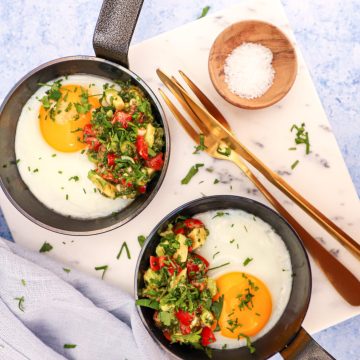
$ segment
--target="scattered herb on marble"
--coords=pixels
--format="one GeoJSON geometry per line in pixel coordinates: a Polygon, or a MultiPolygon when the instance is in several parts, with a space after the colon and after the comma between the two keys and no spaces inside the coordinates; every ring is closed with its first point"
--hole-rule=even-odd
{"type": "Polygon", "coordinates": [[[253,258],[251,258],[247,257],[243,263],[244,266],[247,266],[252,260],[253,262],[253,258]]]}
{"type": "Polygon", "coordinates": [[[205,6],[202,10],[202,11],[199,17],[197,18],[199,19],[205,17],[208,13],[210,9],[210,6],[205,6]]]}
{"type": "Polygon", "coordinates": [[[299,164],[299,160],[297,160],[291,165],[291,169],[294,170],[297,165],[299,164]]]}
{"type": "Polygon", "coordinates": [[[216,256],[217,255],[221,252],[219,251],[217,252],[213,255],[213,260],[216,256]]]}
{"type": "Polygon", "coordinates": [[[45,241],[39,251],[40,253],[44,252],[48,252],[52,250],[53,248],[53,246],[49,243],[45,241]]]}
{"type": "Polygon", "coordinates": [[[229,157],[231,153],[231,151],[230,147],[229,147],[225,145],[220,145],[219,147],[218,145],[217,151],[219,154],[229,157]]]}
{"type": "Polygon", "coordinates": [[[146,237],[143,235],[139,235],[138,238],[138,242],[141,248],[142,247],[143,247],[144,244],[146,240],[146,237]]]}
{"type": "Polygon", "coordinates": [[[18,307],[23,313],[24,311],[24,304],[25,300],[24,296],[20,296],[22,297],[17,297],[13,299],[18,301],[18,307]]]}
{"type": "Polygon", "coordinates": [[[215,179],[213,183],[213,184],[217,184],[221,181],[219,179],[215,179]]]}
{"type": "Polygon", "coordinates": [[[119,259],[122,253],[123,249],[125,249],[128,259],[131,259],[131,255],[127,244],[125,240],[122,245],[116,258],[119,259]]]}
{"type": "Polygon", "coordinates": [[[204,141],[205,139],[203,134],[200,134],[199,137],[199,145],[195,146],[194,145],[195,151],[194,150],[193,154],[199,154],[200,151],[203,151],[207,149],[207,146],[206,146],[204,141]]]}
{"type": "Polygon", "coordinates": [[[64,344],[64,348],[67,349],[77,348],[75,347],[78,345],[75,344],[64,344]]]}
{"type": "Polygon", "coordinates": [[[101,278],[103,279],[107,270],[108,270],[108,265],[102,265],[104,266],[99,266],[95,267],[95,270],[98,271],[103,271],[102,276],[101,278]]]}
{"type": "Polygon", "coordinates": [[[310,153],[310,142],[308,133],[305,129],[305,123],[303,123],[299,126],[298,126],[295,124],[293,124],[290,130],[292,133],[294,129],[296,132],[295,142],[297,145],[302,144],[306,145],[305,146],[305,153],[308,154],[310,153]]]}
{"type": "Polygon", "coordinates": [[[67,273],[70,273],[71,271],[71,269],[67,268],[63,268],[63,271],[67,273]]]}
{"type": "Polygon", "coordinates": [[[25,279],[21,279],[21,282],[23,286],[26,286],[26,283],[25,279]]]}
{"type": "Polygon", "coordinates": [[[181,184],[185,185],[189,183],[192,178],[197,174],[199,170],[198,170],[199,168],[204,166],[204,164],[200,163],[193,165],[190,169],[185,177],[181,180],[181,184]]]}

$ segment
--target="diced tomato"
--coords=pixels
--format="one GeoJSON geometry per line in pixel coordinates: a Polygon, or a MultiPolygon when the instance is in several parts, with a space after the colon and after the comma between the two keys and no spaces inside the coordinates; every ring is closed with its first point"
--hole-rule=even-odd
{"type": "Polygon", "coordinates": [[[181,324],[186,326],[190,326],[190,325],[194,318],[194,315],[188,312],[184,311],[180,309],[175,313],[175,315],[181,324]]]}
{"type": "Polygon", "coordinates": [[[180,324],[180,330],[183,335],[187,335],[191,333],[191,329],[190,326],[187,326],[183,324],[180,324]]]}
{"type": "Polygon", "coordinates": [[[163,334],[165,338],[169,341],[171,341],[171,335],[169,331],[170,330],[165,330],[167,329],[163,330],[163,334]]]}
{"type": "Polygon", "coordinates": [[[85,141],[89,146],[90,150],[98,151],[100,146],[101,145],[99,141],[96,137],[92,136],[87,136],[85,141]]]}
{"type": "Polygon", "coordinates": [[[174,229],[174,233],[177,234],[184,234],[185,232],[185,231],[183,227],[179,227],[179,228],[174,229]]]}
{"type": "Polygon", "coordinates": [[[194,275],[199,271],[199,266],[192,261],[193,260],[188,260],[186,265],[187,267],[187,274],[188,274],[190,278],[194,276],[193,275],[192,273],[196,273],[194,275]]]}
{"type": "Polygon", "coordinates": [[[136,139],[136,148],[138,153],[144,160],[148,160],[148,146],[143,135],[138,135],[136,139]]]}
{"type": "Polygon", "coordinates": [[[84,135],[90,136],[94,136],[95,134],[95,133],[92,128],[92,125],[90,123],[86,124],[83,128],[83,131],[84,135]]]}
{"type": "Polygon", "coordinates": [[[204,281],[199,281],[193,280],[192,279],[191,284],[195,287],[201,292],[204,290],[206,285],[204,281]]]}
{"type": "Polygon", "coordinates": [[[150,256],[150,266],[151,270],[155,271],[159,271],[160,269],[159,258],[154,256],[150,256]]]}
{"type": "Polygon", "coordinates": [[[193,252],[193,256],[197,258],[203,262],[205,265],[207,269],[209,267],[209,263],[205,258],[198,254],[194,253],[193,252]]]}
{"type": "Polygon", "coordinates": [[[216,339],[210,327],[204,327],[201,334],[201,344],[205,347],[215,342],[216,340],[216,339]]]}
{"type": "Polygon", "coordinates": [[[164,162],[163,157],[163,153],[160,152],[154,157],[147,160],[146,165],[151,168],[155,170],[155,171],[159,171],[162,169],[164,162]]]}
{"type": "Polygon", "coordinates": [[[114,124],[117,122],[121,124],[124,129],[125,127],[125,130],[128,126],[128,122],[132,120],[132,115],[124,112],[122,111],[116,111],[112,119],[112,124],[114,124]]]}
{"type": "Polygon", "coordinates": [[[124,186],[128,187],[129,188],[133,186],[133,185],[129,180],[128,182],[125,178],[121,178],[120,181],[120,183],[124,186]]]}
{"type": "Polygon", "coordinates": [[[204,225],[200,220],[192,218],[191,218],[184,220],[184,225],[190,229],[197,228],[205,226],[204,225]]]}
{"type": "Polygon", "coordinates": [[[107,156],[107,160],[108,166],[114,166],[115,164],[116,155],[113,153],[108,153],[107,156]]]}
{"type": "Polygon", "coordinates": [[[139,193],[143,194],[144,193],[146,192],[146,185],[140,185],[142,186],[138,186],[138,189],[139,193]]]}
{"type": "Polygon", "coordinates": [[[103,179],[108,181],[115,182],[115,179],[112,173],[106,172],[108,173],[100,173],[100,175],[103,179]]]}
{"type": "Polygon", "coordinates": [[[190,253],[193,251],[193,247],[191,246],[190,247],[189,245],[188,250],[190,253]]]}

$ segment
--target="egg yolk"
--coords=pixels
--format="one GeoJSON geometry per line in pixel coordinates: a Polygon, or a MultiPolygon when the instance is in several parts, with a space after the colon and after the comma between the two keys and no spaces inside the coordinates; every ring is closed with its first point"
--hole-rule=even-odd
{"type": "Polygon", "coordinates": [[[91,119],[91,110],[100,106],[99,99],[95,96],[87,96],[87,90],[78,85],[65,85],[60,87],[61,97],[56,103],[52,103],[52,109],[45,109],[42,104],[39,113],[40,127],[43,137],[48,144],[55,149],[62,152],[75,152],[87,147],[83,142],[83,133],[81,130],[91,119]],[[78,110],[80,106],[80,112],[78,110]]]}
{"type": "Polygon", "coordinates": [[[254,336],[264,327],[270,317],[272,309],[272,301],[270,293],[265,284],[257,278],[249,274],[240,272],[231,272],[221,276],[216,280],[218,293],[213,300],[217,300],[222,295],[224,295],[223,306],[221,314],[218,323],[221,329],[221,334],[226,337],[239,339],[244,336],[254,336]]]}

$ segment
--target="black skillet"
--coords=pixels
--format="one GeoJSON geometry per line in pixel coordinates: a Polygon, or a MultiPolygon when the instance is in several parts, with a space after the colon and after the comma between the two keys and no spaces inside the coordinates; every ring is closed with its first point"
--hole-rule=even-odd
{"type": "Polygon", "coordinates": [[[129,46],[143,0],[104,0],[96,27],[93,40],[93,46],[97,57],[85,56],[76,56],[57,59],[44,64],[33,70],[18,82],[6,97],[0,109],[0,185],[11,202],[22,214],[35,223],[49,230],[70,235],[91,235],[111,230],[126,223],[137,215],[146,207],[156,194],[164,178],[169,159],[170,143],[168,126],[161,105],[149,87],[138,76],[128,69],[128,54],[129,46]],[[164,166],[160,174],[149,185],[146,194],[141,195],[123,210],[116,214],[106,217],[88,220],[81,220],[60,215],[50,210],[36,199],[22,180],[16,166],[12,165],[6,167],[2,165],[15,161],[15,150],[14,145],[17,122],[24,105],[37,89],[39,82],[47,82],[59,77],[77,73],[84,73],[116,80],[130,80],[135,85],[141,88],[150,100],[156,120],[164,127],[166,146],[164,160],[164,166]]]}
{"type": "MultiPolygon", "coordinates": [[[[282,316],[272,329],[265,335],[253,343],[257,351],[251,355],[246,347],[230,350],[214,350],[212,360],[259,360],[266,359],[279,352],[285,360],[301,359],[324,360],[334,358],[318,345],[301,326],[303,320],[307,311],[311,293],[311,271],[307,255],[300,239],[288,223],[277,213],[263,204],[247,198],[225,195],[218,195],[195,200],[179,207],[166,216],[151,232],[139,256],[136,268],[135,279],[135,298],[139,298],[139,291],[144,287],[143,275],[149,266],[149,257],[154,254],[159,240],[158,231],[164,229],[168,223],[172,221],[179,215],[193,216],[197,214],[211,210],[240,209],[255,215],[271,225],[283,240],[290,254],[293,274],[293,280],[290,298],[282,316]]],[[[154,310],[142,307],[137,307],[140,316],[144,325],[150,334],[162,349],[179,359],[198,360],[207,360],[205,353],[187,346],[169,343],[158,328],[154,325],[153,316],[154,310]]]]}

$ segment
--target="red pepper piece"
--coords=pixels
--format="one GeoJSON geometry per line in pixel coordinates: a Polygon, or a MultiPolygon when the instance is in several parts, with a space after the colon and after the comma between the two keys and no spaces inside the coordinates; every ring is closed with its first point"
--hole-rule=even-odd
{"type": "Polygon", "coordinates": [[[164,162],[163,157],[163,153],[160,152],[154,157],[147,160],[146,165],[146,166],[155,170],[155,171],[159,171],[162,169],[164,162]]]}
{"type": "Polygon", "coordinates": [[[148,160],[148,146],[143,135],[138,135],[136,139],[136,148],[139,155],[141,157],[145,160],[148,160]]]}
{"type": "Polygon", "coordinates": [[[210,327],[204,327],[201,334],[201,344],[205,347],[215,342],[216,340],[216,339],[210,327]]]}
{"type": "Polygon", "coordinates": [[[184,225],[190,229],[204,227],[204,225],[200,220],[192,218],[191,218],[184,220],[184,225]]]}

